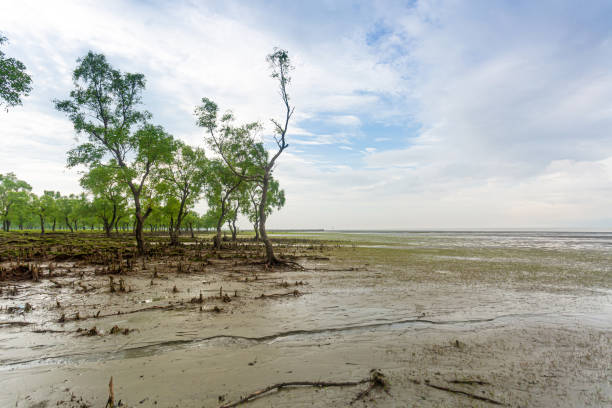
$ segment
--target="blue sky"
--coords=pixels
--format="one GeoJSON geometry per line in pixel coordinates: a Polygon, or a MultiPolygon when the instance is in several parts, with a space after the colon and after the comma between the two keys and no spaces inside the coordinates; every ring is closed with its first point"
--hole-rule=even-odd
{"type": "Polygon", "coordinates": [[[283,114],[274,82],[270,79],[264,56],[276,45],[289,50],[295,66],[290,94],[297,110],[289,134],[290,147],[282,156],[275,174],[287,192],[287,207],[270,218],[270,226],[282,228],[379,228],[612,227],[612,14],[612,4],[604,1],[382,1],[378,2],[326,1],[299,2],[273,1],[165,2],[161,1],[55,2],[20,1],[0,3],[0,30],[11,40],[4,52],[23,61],[34,78],[34,90],[21,107],[0,113],[0,172],[13,171],[32,184],[37,193],[50,188],[64,193],[79,192],[77,171],[65,169],[65,152],[76,143],[70,123],[53,109],[52,100],[67,96],[76,59],[90,50],[103,53],[118,69],[145,73],[148,82],[143,99],[155,122],[186,142],[203,145],[203,134],[194,124],[193,109],[204,95],[216,100],[223,109],[232,109],[240,120],[269,123],[268,119],[283,114]]]}

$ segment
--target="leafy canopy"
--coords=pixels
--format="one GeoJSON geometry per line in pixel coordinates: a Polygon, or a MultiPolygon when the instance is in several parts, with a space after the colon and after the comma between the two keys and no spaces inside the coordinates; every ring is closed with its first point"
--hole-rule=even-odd
{"type": "MultiPolygon", "coordinates": [[[[20,61],[16,59],[6,57],[4,52],[0,50],[0,106],[6,105],[6,109],[22,104],[21,97],[29,95],[32,89],[31,85],[32,81],[31,77],[27,74],[25,65],[20,61]]],[[[0,47],[9,41],[6,37],[0,34],[0,47]]]]}
{"type": "Polygon", "coordinates": [[[123,73],[111,67],[103,54],[96,54],[90,51],[86,56],[78,60],[78,65],[73,74],[74,89],[70,93],[69,100],[54,100],[56,109],[67,114],[77,132],[86,134],[88,141],[79,145],[68,153],[68,165],[72,167],[80,164],[91,165],[100,164],[106,156],[110,155],[116,160],[119,166],[124,166],[129,159],[129,155],[139,149],[139,139],[130,131],[134,125],[142,124],[151,117],[149,112],[137,109],[141,102],[141,94],[145,86],[144,74],[123,73]]]}

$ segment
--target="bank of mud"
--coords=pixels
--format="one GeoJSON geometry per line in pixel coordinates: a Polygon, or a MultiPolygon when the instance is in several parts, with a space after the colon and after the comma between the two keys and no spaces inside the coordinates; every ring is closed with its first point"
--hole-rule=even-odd
{"type": "MultiPolygon", "coordinates": [[[[356,381],[367,378],[372,368],[385,374],[389,390],[375,389],[352,406],[371,406],[604,406],[612,404],[612,294],[611,255],[604,251],[527,248],[508,249],[414,244],[405,242],[350,242],[350,235],[331,242],[279,237],[276,242],[280,253],[303,267],[267,268],[260,263],[262,247],[246,240],[214,252],[205,236],[180,248],[166,247],[162,239],[154,243],[147,259],[133,257],[129,237],[109,240],[89,235],[62,235],[42,241],[33,236],[3,237],[0,289],[0,406],[104,406],[108,397],[108,380],[113,377],[115,400],[127,406],[176,407],[218,407],[275,383],[298,381],[356,381]]],[[[247,403],[252,406],[348,406],[367,385],[283,389],[247,403]]]]}

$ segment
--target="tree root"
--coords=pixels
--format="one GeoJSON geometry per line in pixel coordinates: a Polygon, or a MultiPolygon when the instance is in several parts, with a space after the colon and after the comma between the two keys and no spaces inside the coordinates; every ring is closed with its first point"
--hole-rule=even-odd
{"type": "Polygon", "coordinates": [[[105,408],[115,408],[114,397],[113,381],[113,377],[111,376],[109,383],[109,395],[105,408]]]}
{"type": "Polygon", "coordinates": [[[379,371],[375,369],[370,371],[370,384],[366,390],[360,392],[351,402],[350,405],[361,399],[365,398],[375,388],[382,388],[386,393],[390,395],[388,389],[388,384],[384,375],[379,371]]]}
{"type": "Polygon", "coordinates": [[[298,270],[303,271],[307,270],[303,266],[296,262],[288,260],[277,260],[277,265],[286,266],[294,270],[298,270]]]}
{"type": "Polygon", "coordinates": [[[319,388],[328,387],[337,387],[356,386],[361,384],[370,383],[370,385],[366,391],[359,393],[355,401],[367,395],[373,388],[382,387],[386,389],[387,384],[383,374],[377,370],[372,370],[369,378],[363,379],[358,381],[336,382],[312,381],[299,381],[278,383],[254,392],[236,401],[221,406],[220,408],[231,408],[251,401],[257,398],[259,398],[274,390],[279,390],[283,388],[294,387],[315,387],[319,388]]]}
{"type": "Polygon", "coordinates": [[[464,395],[471,398],[483,401],[488,402],[495,405],[507,405],[502,402],[485,397],[474,394],[464,391],[446,387],[433,384],[425,381],[425,385],[436,389],[454,393],[464,395]]]}
{"type": "Polygon", "coordinates": [[[248,264],[253,265],[262,265],[266,268],[281,267],[287,267],[293,270],[298,270],[303,271],[307,270],[303,266],[296,262],[284,259],[280,259],[275,257],[271,260],[266,260],[249,262],[248,264]]]}

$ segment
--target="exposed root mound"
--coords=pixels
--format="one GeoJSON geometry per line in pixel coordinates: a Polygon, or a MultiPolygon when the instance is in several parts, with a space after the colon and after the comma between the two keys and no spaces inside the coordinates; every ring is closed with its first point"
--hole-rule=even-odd
{"type": "Polygon", "coordinates": [[[268,260],[264,261],[264,264],[268,267],[285,267],[294,270],[306,270],[303,266],[296,262],[290,260],[277,258],[278,257],[274,257],[270,260],[268,260]]]}
{"type": "Polygon", "coordinates": [[[19,263],[15,264],[11,264],[6,267],[0,267],[0,281],[14,281],[29,280],[38,281],[42,274],[42,271],[40,266],[29,263],[19,263]]]}

